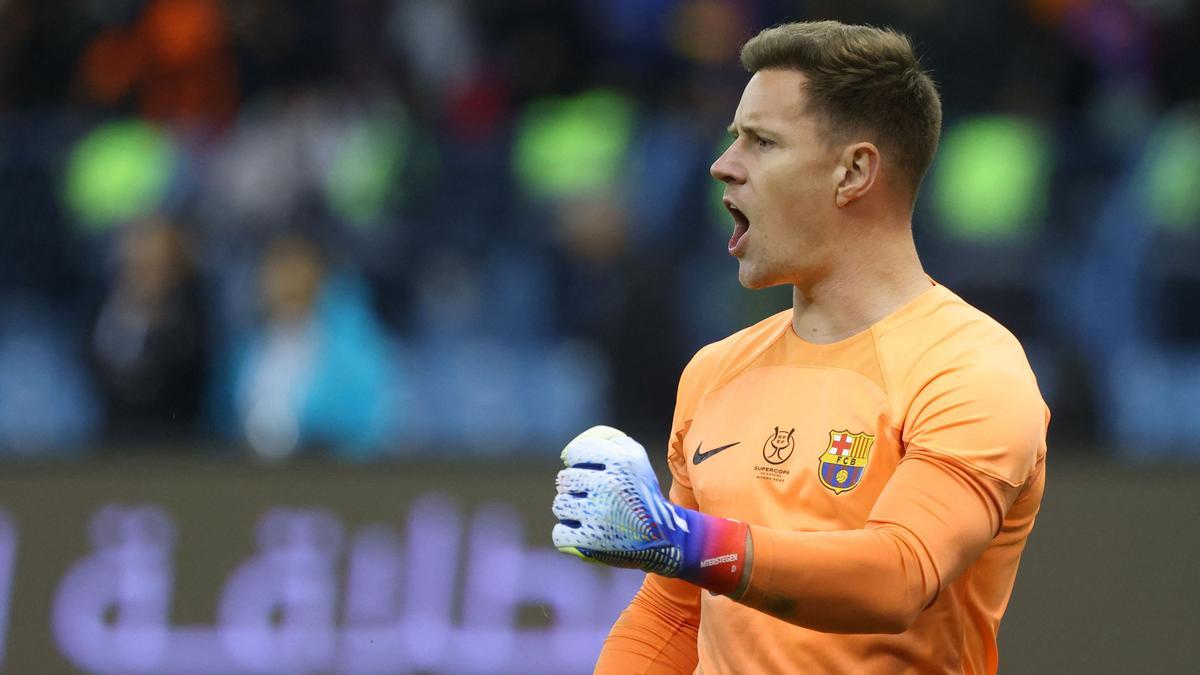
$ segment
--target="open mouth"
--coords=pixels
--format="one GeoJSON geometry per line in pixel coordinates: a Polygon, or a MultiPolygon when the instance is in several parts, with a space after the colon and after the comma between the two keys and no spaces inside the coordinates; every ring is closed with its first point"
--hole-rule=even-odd
{"type": "Polygon", "coordinates": [[[733,233],[728,243],[728,249],[731,254],[736,254],[740,244],[750,228],[750,223],[746,215],[735,205],[727,199],[724,204],[731,214],[734,222],[734,228],[733,233]]]}

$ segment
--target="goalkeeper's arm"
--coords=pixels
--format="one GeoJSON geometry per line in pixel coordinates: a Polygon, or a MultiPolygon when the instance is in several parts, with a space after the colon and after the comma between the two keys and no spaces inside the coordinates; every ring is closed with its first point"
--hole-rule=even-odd
{"type": "Polygon", "coordinates": [[[568,445],[563,457],[569,467],[562,472],[554,510],[560,520],[553,535],[558,548],[605,563],[634,567],[688,581],[795,624],[824,632],[867,633],[903,632],[930,602],[986,549],[1020,489],[967,470],[938,456],[912,452],[899,464],[863,529],[825,532],[800,532],[751,527],[747,537],[729,539],[730,522],[667,503],[662,497],[641,447],[624,435],[602,438],[588,432],[568,445]],[[695,535],[704,541],[723,540],[731,550],[715,552],[718,559],[736,558],[715,577],[701,563],[714,558],[687,541],[695,535]],[[611,474],[611,478],[592,477],[586,481],[593,490],[581,490],[579,471],[611,474]],[[729,584],[734,564],[737,568],[737,583],[729,584]],[[848,570],[848,574],[830,574],[829,570],[848,570]],[[752,547],[754,560],[745,560],[752,547]]]}

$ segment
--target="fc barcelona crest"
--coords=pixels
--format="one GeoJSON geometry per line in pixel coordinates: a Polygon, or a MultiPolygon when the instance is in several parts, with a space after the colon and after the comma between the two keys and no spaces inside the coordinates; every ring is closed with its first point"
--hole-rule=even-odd
{"type": "Polygon", "coordinates": [[[831,431],[829,445],[819,457],[819,478],[821,483],[836,494],[851,490],[858,485],[867,467],[875,437],[864,433],[851,433],[845,430],[831,431]]]}

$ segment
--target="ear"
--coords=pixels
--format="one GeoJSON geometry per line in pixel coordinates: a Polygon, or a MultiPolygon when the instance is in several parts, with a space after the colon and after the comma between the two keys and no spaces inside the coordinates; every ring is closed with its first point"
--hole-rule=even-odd
{"type": "Polygon", "coordinates": [[[839,160],[840,181],[835,191],[835,200],[838,207],[844,207],[866,195],[872,188],[876,181],[880,164],[880,154],[876,146],[868,142],[859,142],[848,146],[844,149],[839,160]]]}

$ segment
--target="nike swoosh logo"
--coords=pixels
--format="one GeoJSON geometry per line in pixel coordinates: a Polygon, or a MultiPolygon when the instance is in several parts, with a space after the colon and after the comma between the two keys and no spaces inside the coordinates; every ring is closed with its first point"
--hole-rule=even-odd
{"type": "Polygon", "coordinates": [[[741,442],[735,442],[730,444],[718,447],[705,452],[701,452],[702,443],[698,445],[692,459],[694,465],[698,465],[702,462],[723,451],[739,444],[741,442]]]}

